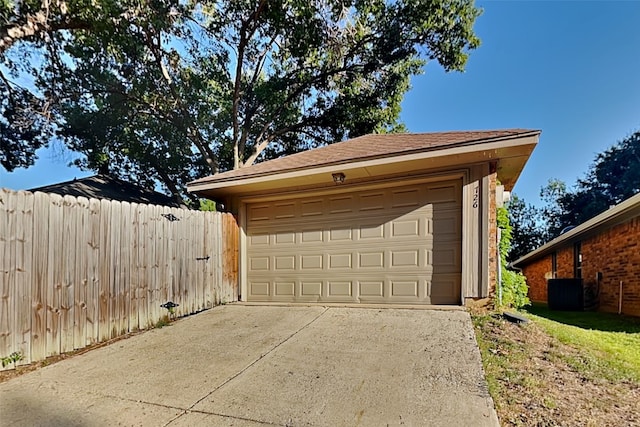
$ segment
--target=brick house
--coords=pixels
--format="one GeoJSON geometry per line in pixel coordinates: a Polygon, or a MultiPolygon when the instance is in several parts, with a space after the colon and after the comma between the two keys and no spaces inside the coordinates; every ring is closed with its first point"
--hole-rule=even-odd
{"type": "Polygon", "coordinates": [[[547,302],[547,278],[582,278],[586,295],[593,295],[599,311],[610,312],[619,312],[640,317],[640,194],[637,194],[562,235],[515,261],[511,265],[522,270],[527,279],[530,299],[535,302],[547,302]]]}

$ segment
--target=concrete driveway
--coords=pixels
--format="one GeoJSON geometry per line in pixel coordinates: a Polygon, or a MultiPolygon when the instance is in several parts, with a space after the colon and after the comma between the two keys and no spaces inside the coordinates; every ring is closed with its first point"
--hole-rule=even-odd
{"type": "Polygon", "coordinates": [[[226,305],[178,321],[167,327],[150,331],[44,368],[0,384],[0,424],[15,426],[106,426],[121,425],[176,426],[309,426],[378,426],[395,425],[418,426],[497,426],[498,422],[485,382],[469,315],[461,310],[430,310],[226,305]]]}

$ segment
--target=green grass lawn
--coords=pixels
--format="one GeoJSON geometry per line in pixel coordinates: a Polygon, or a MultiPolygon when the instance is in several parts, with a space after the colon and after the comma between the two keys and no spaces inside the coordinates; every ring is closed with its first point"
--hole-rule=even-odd
{"type": "Polygon", "coordinates": [[[637,408],[640,389],[640,318],[603,313],[550,311],[545,306],[532,306],[522,313],[532,321],[525,324],[510,323],[498,312],[477,312],[472,314],[476,336],[490,393],[495,403],[501,426],[553,426],[558,425],[596,427],[603,425],[640,425],[637,408]]]}
{"type": "Polygon", "coordinates": [[[590,376],[601,376],[610,380],[630,380],[640,384],[640,318],[600,312],[577,312],[555,311],[549,310],[546,306],[534,305],[526,309],[527,315],[544,329],[549,335],[554,337],[563,343],[581,350],[581,357],[566,361],[583,373],[590,376]]]}

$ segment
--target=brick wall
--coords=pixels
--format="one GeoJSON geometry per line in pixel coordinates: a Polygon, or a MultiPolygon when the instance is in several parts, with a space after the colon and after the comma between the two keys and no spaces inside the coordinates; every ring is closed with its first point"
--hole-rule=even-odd
{"type": "Polygon", "coordinates": [[[523,268],[523,273],[526,277],[527,285],[529,286],[528,295],[529,299],[534,302],[547,302],[547,285],[546,278],[548,273],[551,272],[551,257],[550,255],[535,261],[523,268]]]}
{"type": "Polygon", "coordinates": [[[586,240],[582,243],[583,263],[583,276],[586,286],[597,286],[596,274],[602,272],[602,279],[599,284],[600,289],[599,306],[600,311],[618,312],[618,307],[620,295],[620,281],[623,281],[622,302],[622,313],[640,316],[640,216],[616,226],[599,235],[586,240]]]}
{"type": "Polygon", "coordinates": [[[557,250],[557,267],[556,278],[574,278],[574,251],[573,244],[569,244],[567,247],[561,248],[557,250]]]}
{"type": "MultiPolygon", "coordinates": [[[[621,224],[617,225],[594,236],[586,238],[582,242],[582,275],[585,287],[595,291],[599,290],[599,310],[607,312],[618,312],[618,307],[620,295],[620,281],[623,281],[622,302],[622,313],[631,315],[640,316],[640,216],[621,224]],[[597,273],[602,273],[602,280],[597,279],[597,273]]],[[[532,301],[541,302],[547,302],[547,289],[545,275],[552,271],[550,254],[523,267],[523,272],[526,277],[529,288],[529,297],[532,301]]],[[[563,278],[574,277],[573,243],[557,250],[557,278],[563,278]]]]}
{"type": "MultiPolygon", "coordinates": [[[[547,302],[547,278],[552,277],[552,255],[550,254],[544,257],[539,259],[524,267],[523,272],[527,280],[527,284],[529,287],[529,291],[528,295],[530,300],[536,302],[547,302]]],[[[557,256],[557,269],[555,278],[574,278],[573,245],[567,247],[561,248],[556,252],[557,256]]]]}

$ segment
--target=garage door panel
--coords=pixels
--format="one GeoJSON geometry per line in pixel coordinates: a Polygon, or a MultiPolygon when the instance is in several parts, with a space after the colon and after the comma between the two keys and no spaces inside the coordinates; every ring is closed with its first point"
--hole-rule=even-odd
{"type": "Polygon", "coordinates": [[[294,288],[295,290],[295,282],[291,281],[288,282],[275,282],[274,290],[276,291],[273,293],[277,296],[284,296],[291,297],[295,295],[294,288]]]}
{"type": "Polygon", "coordinates": [[[445,303],[459,303],[461,262],[461,186],[458,181],[430,185],[415,185],[364,192],[248,205],[247,241],[248,271],[248,299],[255,301],[291,301],[432,303],[436,299],[445,303]]]}
{"type": "Polygon", "coordinates": [[[324,214],[324,199],[312,199],[310,200],[305,200],[300,202],[301,212],[302,217],[318,216],[324,214]]]}
{"type": "Polygon", "coordinates": [[[257,257],[250,257],[249,262],[249,267],[251,271],[269,271],[270,269],[270,258],[268,257],[261,257],[255,256],[257,257]]]}
{"type": "Polygon", "coordinates": [[[384,224],[374,224],[370,225],[360,225],[359,230],[359,239],[362,240],[376,240],[374,239],[380,240],[384,239],[385,235],[385,228],[384,224]]]}
{"type": "Polygon", "coordinates": [[[426,199],[431,203],[440,203],[461,204],[462,196],[461,181],[451,181],[444,183],[425,184],[426,194],[426,199]]]}
{"type": "Polygon", "coordinates": [[[253,247],[255,247],[261,245],[269,245],[270,235],[267,233],[264,233],[260,234],[256,234],[249,236],[249,244],[253,247]]]}
{"type": "Polygon", "coordinates": [[[446,242],[448,243],[443,243],[438,246],[438,250],[433,252],[431,265],[432,265],[435,272],[440,273],[454,273],[459,271],[459,267],[461,263],[461,248],[454,242],[446,242]]]}
{"type": "Polygon", "coordinates": [[[276,256],[274,266],[276,271],[295,271],[296,267],[296,255],[286,255],[284,256],[276,256]]]}
{"type": "Polygon", "coordinates": [[[301,269],[306,271],[313,270],[321,270],[324,265],[323,259],[323,255],[319,254],[314,254],[310,255],[301,255],[301,269]]]}
{"type": "Polygon", "coordinates": [[[328,293],[327,295],[329,298],[334,297],[350,297],[353,295],[352,282],[350,281],[328,281],[328,293]]]}
{"type": "Polygon", "coordinates": [[[393,280],[391,283],[391,297],[418,297],[419,281],[417,280],[393,280]]]}
{"type": "Polygon", "coordinates": [[[249,281],[249,296],[256,296],[261,297],[270,295],[270,282],[257,282],[249,281]]]}
{"type": "Polygon", "coordinates": [[[362,194],[359,195],[359,212],[366,212],[370,215],[372,211],[382,211],[385,207],[385,193],[378,191],[378,192],[362,194]]]}
{"type": "Polygon", "coordinates": [[[351,241],[353,238],[352,228],[344,226],[340,227],[331,228],[329,232],[329,241],[335,242],[336,241],[351,241]]]}
{"type": "Polygon", "coordinates": [[[394,190],[391,191],[391,208],[410,207],[418,207],[420,203],[420,187],[414,187],[412,188],[406,188],[394,190]]]}
{"type": "Polygon", "coordinates": [[[265,221],[270,219],[271,205],[269,204],[262,204],[258,205],[252,205],[248,210],[248,220],[252,222],[256,222],[265,221]]]}
{"type": "Polygon", "coordinates": [[[384,281],[381,280],[377,281],[358,281],[358,295],[365,298],[368,297],[375,297],[382,298],[385,296],[384,287],[384,281]]]}
{"type": "Polygon", "coordinates": [[[432,216],[430,229],[433,235],[442,238],[440,239],[459,240],[461,235],[462,221],[462,214],[460,209],[438,209],[432,216]]]}
{"type": "Polygon", "coordinates": [[[269,301],[328,302],[410,303],[433,304],[454,304],[459,303],[459,275],[448,275],[423,275],[419,277],[415,276],[402,275],[392,276],[382,280],[378,277],[363,278],[359,276],[345,277],[341,280],[308,279],[299,281],[293,278],[280,278],[269,281],[258,281],[250,282],[249,295],[254,300],[269,301]]]}
{"type": "Polygon", "coordinates": [[[337,254],[328,254],[328,270],[339,269],[352,269],[352,253],[339,253],[337,254]]]}
{"type": "Polygon", "coordinates": [[[286,203],[275,203],[273,207],[273,215],[275,219],[287,219],[296,217],[296,204],[293,202],[288,202],[286,203]]]}
{"type": "Polygon", "coordinates": [[[291,244],[295,244],[296,242],[296,233],[294,232],[279,232],[275,234],[274,244],[276,245],[291,244]]]}
{"type": "Polygon", "coordinates": [[[305,230],[301,232],[301,244],[313,244],[324,241],[324,234],[322,230],[315,229],[313,230],[305,230]]]}
{"type": "Polygon", "coordinates": [[[460,274],[434,274],[430,288],[430,298],[432,304],[454,304],[459,303],[460,299],[459,291],[460,281],[460,274]]]}
{"type": "Polygon", "coordinates": [[[421,235],[420,230],[420,218],[415,218],[414,219],[398,220],[392,222],[392,228],[391,237],[407,237],[405,236],[415,237],[421,235]]]}
{"type": "Polygon", "coordinates": [[[300,289],[300,297],[318,297],[322,296],[323,285],[322,281],[315,281],[305,281],[301,282],[300,289]]]}
{"type": "Polygon", "coordinates": [[[341,196],[339,197],[333,197],[329,198],[329,214],[337,214],[352,213],[354,209],[354,196],[341,196]]]}
{"type": "Polygon", "coordinates": [[[358,258],[359,259],[358,266],[360,268],[366,269],[370,269],[374,268],[381,269],[385,267],[385,255],[384,251],[379,251],[377,252],[359,253],[358,258]]]}
{"type": "MultiPolygon", "coordinates": [[[[420,267],[420,250],[399,250],[391,252],[391,267],[420,267]]],[[[424,265],[424,260],[421,264],[424,265]]]]}

